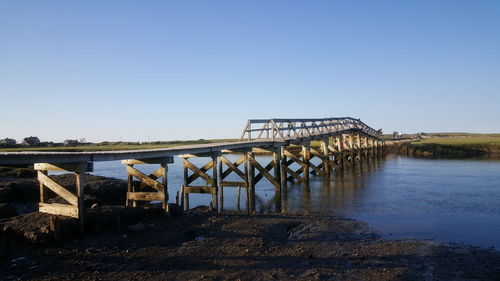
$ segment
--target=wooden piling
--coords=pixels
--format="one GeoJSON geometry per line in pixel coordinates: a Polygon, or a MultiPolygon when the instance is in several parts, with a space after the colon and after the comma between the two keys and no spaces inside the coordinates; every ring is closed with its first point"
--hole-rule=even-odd
{"type": "Polygon", "coordinates": [[[310,156],[310,144],[309,142],[305,142],[302,146],[302,158],[304,164],[303,169],[303,174],[304,182],[308,184],[310,176],[309,178],[310,156]]]}

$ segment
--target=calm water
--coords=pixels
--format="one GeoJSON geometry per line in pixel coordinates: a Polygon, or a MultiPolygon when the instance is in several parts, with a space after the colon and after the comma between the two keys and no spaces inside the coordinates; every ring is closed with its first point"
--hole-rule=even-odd
{"type": "MultiPolygon", "coordinates": [[[[476,160],[447,160],[419,159],[393,155],[389,155],[363,162],[361,166],[332,173],[330,181],[318,176],[312,176],[309,187],[290,183],[282,195],[281,208],[282,212],[316,212],[337,215],[364,221],[387,238],[430,238],[443,241],[460,242],[479,246],[500,248],[500,161],[476,160]]],[[[256,209],[260,212],[272,212],[276,210],[274,187],[263,180],[256,186],[256,209]]],[[[126,178],[124,167],[118,162],[96,162],[94,174],[122,179],[126,178]]],[[[181,162],[175,159],[176,163],[169,165],[169,188],[170,198],[174,198],[176,192],[182,184],[183,176],[181,162]]],[[[240,206],[237,201],[236,188],[224,188],[224,209],[245,209],[244,188],[241,193],[240,206]]],[[[211,195],[190,195],[190,206],[208,205],[211,199],[211,195]]],[[[143,171],[151,172],[155,166],[140,165],[143,171]]],[[[191,161],[197,164],[205,164],[201,158],[191,161]]],[[[264,161],[269,161],[268,157],[259,157],[264,161]]]]}

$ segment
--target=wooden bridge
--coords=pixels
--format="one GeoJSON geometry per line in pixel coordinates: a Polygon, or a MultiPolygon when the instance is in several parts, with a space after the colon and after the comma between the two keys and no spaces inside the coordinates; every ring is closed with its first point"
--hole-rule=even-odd
{"type": "Polygon", "coordinates": [[[332,169],[342,169],[350,165],[355,165],[363,157],[373,157],[384,145],[381,135],[381,130],[377,131],[357,119],[347,117],[342,118],[306,119],[261,119],[248,121],[238,142],[217,143],[156,149],[92,152],[14,152],[0,153],[0,165],[19,164],[34,164],[40,186],[40,196],[39,211],[51,214],[79,218],[83,230],[85,209],[84,204],[84,174],[93,171],[93,162],[121,160],[128,175],[128,190],[125,202],[127,206],[136,206],[138,201],[161,201],[165,212],[169,212],[168,180],[168,164],[173,163],[173,156],[179,156],[182,160],[184,171],[184,181],[174,201],[182,205],[184,209],[189,209],[189,193],[202,193],[211,195],[213,207],[223,210],[224,187],[245,188],[250,207],[254,203],[255,185],[260,181],[266,179],[275,187],[275,191],[278,196],[289,182],[298,182],[308,186],[310,174],[329,177],[332,169]],[[76,193],[71,192],[48,176],[48,171],[61,171],[74,173],[76,180],[76,193]],[[68,204],[47,203],[47,188],[65,200],[68,204]],[[137,168],[143,164],[154,164],[159,165],[158,169],[148,176],[137,168]],[[194,157],[206,159],[206,164],[200,167],[196,166],[189,160],[194,157]],[[241,155],[236,161],[229,161],[227,154],[241,155]],[[264,157],[257,161],[261,154],[272,155],[271,159],[264,157]],[[227,180],[231,175],[239,180],[227,180]],[[298,164],[298,169],[293,168],[294,163],[298,164]],[[262,163],[266,158],[269,163],[262,163]],[[314,157],[319,160],[311,161],[314,157]]]}

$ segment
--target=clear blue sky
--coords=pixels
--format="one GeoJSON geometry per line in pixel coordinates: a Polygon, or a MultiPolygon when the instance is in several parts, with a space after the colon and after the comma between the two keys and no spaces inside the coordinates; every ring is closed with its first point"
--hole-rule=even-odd
{"type": "Polygon", "coordinates": [[[435,131],[500,132],[500,1],[417,0],[413,1],[236,1],[44,1],[0,0],[0,138],[9,137],[19,139],[33,134],[43,140],[59,141],[70,138],[85,138],[90,141],[117,140],[161,140],[239,137],[246,120],[251,118],[352,116],[386,132],[401,130],[406,132],[435,131]]]}

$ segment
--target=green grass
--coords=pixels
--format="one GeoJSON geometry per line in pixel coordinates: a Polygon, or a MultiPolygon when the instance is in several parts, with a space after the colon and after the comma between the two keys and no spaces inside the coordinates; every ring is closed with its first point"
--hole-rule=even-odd
{"type": "Polygon", "coordinates": [[[149,149],[167,148],[171,147],[189,145],[202,144],[206,144],[224,142],[233,142],[238,141],[235,139],[214,139],[210,140],[198,140],[176,141],[172,141],[157,143],[148,143],[144,144],[132,143],[114,142],[110,142],[95,144],[81,146],[67,147],[60,146],[58,147],[37,147],[15,148],[0,148],[0,152],[11,152],[34,151],[45,151],[68,152],[77,152],[108,151],[128,150],[149,149]]]}
{"type": "Polygon", "coordinates": [[[486,135],[482,135],[476,134],[474,135],[470,134],[466,136],[461,135],[457,136],[453,136],[447,135],[447,137],[442,137],[444,136],[430,138],[412,142],[412,145],[419,146],[431,145],[433,144],[437,145],[458,146],[466,147],[467,146],[487,146],[500,147],[500,134],[486,135]]]}

